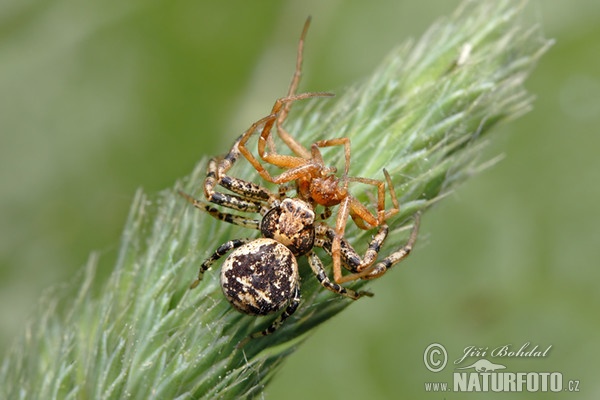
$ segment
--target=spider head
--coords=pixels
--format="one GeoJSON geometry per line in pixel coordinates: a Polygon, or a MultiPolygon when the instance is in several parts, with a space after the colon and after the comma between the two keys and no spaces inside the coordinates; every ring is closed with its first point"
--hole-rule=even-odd
{"type": "Polygon", "coordinates": [[[263,235],[265,237],[274,239],[288,247],[292,252],[296,256],[304,254],[310,250],[314,244],[315,230],[314,226],[315,218],[314,210],[310,204],[302,200],[295,198],[287,198],[282,201],[280,205],[269,210],[262,219],[260,228],[263,235]]]}

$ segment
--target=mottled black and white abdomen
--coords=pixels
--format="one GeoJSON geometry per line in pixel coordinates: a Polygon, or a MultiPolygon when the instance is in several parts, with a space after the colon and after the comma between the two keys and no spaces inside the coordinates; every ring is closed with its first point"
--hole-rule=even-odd
{"type": "Polygon", "coordinates": [[[243,245],[232,252],[223,264],[221,271],[221,284],[223,292],[229,301],[235,308],[244,313],[254,315],[268,315],[283,309],[298,292],[299,284],[299,276],[296,258],[288,248],[275,240],[267,238],[259,238],[243,245]]]}

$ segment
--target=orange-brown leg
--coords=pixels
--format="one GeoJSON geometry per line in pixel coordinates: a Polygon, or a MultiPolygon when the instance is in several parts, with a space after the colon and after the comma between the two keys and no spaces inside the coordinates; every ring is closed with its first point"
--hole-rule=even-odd
{"type": "Polygon", "coordinates": [[[389,174],[385,167],[383,170],[386,180],[390,194],[392,203],[392,209],[385,211],[384,220],[386,220],[399,212],[399,204],[393,183],[389,174]]]}
{"type": "MultiPolygon", "coordinates": [[[[341,263],[341,242],[345,228],[345,220],[340,219],[341,210],[336,224],[335,235],[332,240],[331,251],[333,261],[334,281],[339,284],[364,278],[372,273],[374,263],[377,257],[379,247],[387,235],[387,225],[382,225],[378,233],[374,238],[365,255],[358,266],[352,266],[359,272],[342,275],[341,263]]],[[[347,217],[350,210],[350,204],[351,200],[349,196],[342,204],[346,203],[348,206],[344,211],[347,217]]]]}
{"type": "Polygon", "coordinates": [[[377,189],[377,213],[375,215],[362,203],[352,196],[351,195],[350,210],[350,215],[355,223],[360,229],[367,230],[372,229],[383,224],[385,221],[385,184],[381,181],[373,179],[358,177],[348,177],[348,181],[353,182],[358,182],[369,185],[375,186],[377,189]]]}
{"type": "MultiPolygon", "coordinates": [[[[268,144],[272,144],[271,130],[275,121],[265,124],[258,141],[258,155],[265,161],[281,168],[290,168],[291,163],[301,164],[303,160],[310,158],[310,153],[294,140],[293,144],[286,142],[295,154],[302,153],[301,157],[295,156],[287,156],[278,154],[274,152],[274,146],[270,145],[271,152],[267,152],[266,148],[268,144]]],[[[331,93],[321,92],[313,92],[309,93],[304,93],[283,98],[277,99],[272,109],[271,114],[281,115],[286,106],[296,101],[312,97],[322,97],[331,96],[331,93]]],[[[245,141],[241,144],[245,147],[245,141]]],[[[291,136],[288,137],[293,140],[291,136]]],[[[276,124],[279,126],[279,122],[276,124]]]]}
{"type": "Polygon", "coordinates": [[[263,126],[258,143],[258,150],[260,158],[273,165],[287,169],[300,167],[306,163],[306,160],[300,157],[279,155],[277,154],[265,154],[267,142],[272,128],[283,105],[290,102],[311,97],[322,96],[328,96],[328,93],[305,93],[297,95],[278,99],[273,106],[271,114],[253,123],[250,127],[241,137],[238,144],[239,151],[253,166],[264,180],[275,183],[285,183],[290,181],[282,177],[275,179],[269,173],[253,154],[248,149],[246,144],[250,137],[261,125],[263,126]]]}
{"type": "Polygon", "coordinates": [[[382,225],[388,219],[399,212],[399,205],[395,191],[389,173],[384,169],[384,173],[388,186],[392,203],[392,208],[388,210],[385,209],[385,183],[379,180],[357,177],[349,177],[348,180],[352,182],[358,182],[377,187],[377,214],[376,221],[374,221],[374,215],[361,203],[356,200],[352,201],[350,214],[357,226],[362,229],[367,230],[382,225]]]}
{"type": "MultiPolygon", "coordinates": [[[[310,158],[310,152],[293,138],[283,127],[283,124],[287,117],[292,105],[292,102],[285,104],[278,117],[277,122],[277,132],[279,136],[283,141],[296,155],[306,159],[310,158]]],[[[311,19],[309,16],[305,22],[299,41],[297,50],[296,65],[294,74],[288,90],[287,97],[295,96],[301,76],[304,43],[311,19]]],[[[270,150],[273,154],[276,152],[274,146],[270,146],[270,150]]]]}
{"type": "MultiPolygon", "coordinates": [[[[344,172],[344,176],[347,176],[349,172],[351,154],[350,147],[350,139],[346,137],[341,137],[339,138],[316,141],[312,146],[314,148],[320,148],[338,146],[344,146],[345,165],[344,172]]],[[[320,161],[323,165],[322,157],[320,161]]],[[[320,157],[320,151],[319,154],[320,157]]]]}
{"type": "Polygon", "coordinates": [[[367,272],[367,276],[361,277],[364,279],[374,279],[379,277],[384,274],[388,270],[406,258],[411,252],[417,240],[420,222],[421,211],[419,211],[414,216],[414,221],[412,231],[406,244],[396,251],[385,258],[383,260],[367,270],[362,272],[367,272]]]}
{"type": "Polygon", "coordinates": [[[252,154],[246,147],[245,144],[254,131],[261,125],[264,124],[266,129],[271,129],[266,127],[269,123],[272,127],[272,125],[276,118],[277,115],[271,114],[266,116],[252,124],[248,130],[243,134],[239,142],[239,151],[250,163],[265,180],[272,182],[272,180],[269,174],[262,165],[252,154]]]}
{"type": "Polygon", "coordinates": [[[269,182],[280,184],[284,184],[293,181],[309,174],[313,174],[315,169],[314,165],[309,163],[309,161],[302,158],[293,156],[275,155],[276,159],[279,164],[274,164],[283,168],[288,168],[288,170],[277,176],[272,176],[251,152],[246,148],[245,143],[251,135],[261,124],[265,124],[265,129],[270,129],[276,116],[272,114],[258,121],[251,126],[242,137],[239,144],[239,151],[251,164],[256,170],[262,178],[269,182]]]}
{"type": "MultiPolygon", "coordinates": [[[[378,231],[372,238],[363,256],[359,255],[346,239],[341,238],[341,257],[343,266],[351,272],[360,274],[354,275],[359,277],[369,275],[372,269],[369,269],[366,273],[362,273],[365,269],[371,266],[377,259],[380,249],[387,237],[389,230],[388,225],[384,224],[379,227],[378,231]]],[[[333,240],[335,237],[335,230],[324,224],[320,224],[316,226],[316,233],[317,237],[315,241],[315,246],[321,247],[330,254],[333,240]]]]}
{"type": "MultiPolygon", "coordinates": [[[[335,235],[332,241],[331,250],[333,262],[334,278],[337,283],[352,281],[369,277],[373,278],[373,270],[376,268],[372,265],[376,260],[380,246],[387,235],[387,225],[385,225],[385,206],[384,202],[385,190],[385,186],[383,182],[371,179],[365,178],[352,177],[351,180],[376,186],[378,189],[378,216],[376,217],[360,202],[354,197],[349,195],[340,206],[340,209],[336,223],[335,235]],[[345,229],[345,225],[348,215],[350,215],[359,228],[367,230],[379,226],[380,230],[372,242],[359,265],[353,267],[357,272],[352,274],[342,275],[341,262],[341,242],[345,229]]],[[[395,212],[398,212],[397,204],[397,200],[394,194],[393,199],[395,208],[395,212]]],[[[386,170],[386,178],[389,177],[386,170]]]]}
{"type": "Polygon", "coordinates": [[[384,223],[384,220],[382,220],[383,213],[378,212],[376,216],[363,204],[354,197],[349,195],[350,199],[350,215],[353,220],[358,227],[363,230],[369,230],[377,227],[384,223]]]}
{"type": "Polygon", "coordinates": [[[341,241],[345,231],[346,223],[350,210],[350,197],[346,197],[339,205],[338,214],[336,220],[335,234],[332,241],[331,249],[331,253],[333,264],[334,281],[338,284],[352,280],[347,278],[350,275],[344,276],[342,275],[341,256],[341,241]]]}
{"type": "MultiPolygon", "coordinates": [[[[346,240],[341,239],[341,257],[345,267],[349,270],[354,273],[344,276],[343,281],[362,279],[368,280],[377,278],[384,274],[389,269],[407,257],[410,253],[416,242],[418,234],[420,221],[420,211],[414,215],[413,226],[408,240],[405,245],[388,256],[378,263],[374,264],[378,256],[380,249],[384,242],[388,234],[388,226],[385,224],[380,227],[377,233],[371,240],[365,254],[361,257],[346,240]]],[[[326,225],[322,224],[316,227],[317,231],[317,238],[315,241],[315,246],[321,247],[332,255],[333,240],[335,237],[335,231],[326,225]]]]}

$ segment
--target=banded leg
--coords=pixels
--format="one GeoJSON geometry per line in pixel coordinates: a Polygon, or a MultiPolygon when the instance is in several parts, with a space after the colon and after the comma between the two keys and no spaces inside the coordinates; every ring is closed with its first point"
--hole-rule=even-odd
{"type": "Polygon", "coordinates": [[[222,193],[218,192],[214,192],[210,199],[208,201],[215,204],[228,208],[244,212],[255,213],[261,213],[265,208],[261,203],[253,201],[247,200],[243,198],[236,195],[222,193]]]}
{"type": "Polygon", "coordinates": [[[235,239],[227,242],[218,247],[216,251],[207,259],[202,263],[200,267],[198,272],[198,276],[194,282],[190,285],[190,289],[193,289],[198,286],[203,277],[204,272],[208,270],[212,265],[215,262],[226,254],[230,251],[243,245],[251,241],[253,239],[235,239]]]}
{"type": "Polygon", "coordinates": [[[269,335],[276,331],[283,323],[287,319],[296,311],[299,305],[301,299],[299,287],[296,287],[294,294],[289,303],[282,313],[275,319],[269,327],[261,331],[253,333],[244,339],[239,342],[236,346],[238,349],[242,347],[246,344],[251,340],[260,337],[269,335]]]}
{"type": "Polygon", "coordinates": [[[316,220],[327,220],[332,214],[333,213],[331,208],[329,207],[325,207],[322,213],[318,214],[317,213],[316,220]]]}
{"type": "Polygon", "coordinates": [[[264,202],[271,203],[276,200],[278,195],[273,194],[272,192],[265,188],[252,182],[247,181],[226,175],[223,175],[219,184],[221,186],[245,198],[259,202],[264,202]]]}
{"type": "Polygon", "coordinates": [[[332,238],[331,250],[331,254],[333,261],[333,267],[334,279],[336,283],[341,283],[364,278],[370,273],[370,269],[366,269],[376,260],[372,259],[370,262],[360,266],[360,272],[347,275],[342,275],[341,262],[342,247],[342,242],[348,216],[352,218],[358,227],[365,230],[374,228],[379,226],[380,230],[376,237],[380,237],[382,243],[387,235],[387,227],[384,222],[399,211],[399,205],[389,173],[384,169],[384,173],[388,186],[392,200],[393,206],[390,210],[385,211],[385,183],[381,181],[367,178],[354,177],[346,178],[350,181],[359,182],[377,187],[377,215],[376,217],[361,203],[354,197],[349,195],[340,204],[336,224],[335,233],[332,238]]]}
{"type": "Polygon", "coordinates": [[[240,155],[239,147],[239,143],[242,137],[241,135],[234,143],[234,144],[228,153],[222,158],[211,158],[208,163],[207,167],[207,171],[204,184],[204,190],[206,199],[210,201],[211,198],[214,192],[214,188],[219,184],[222,178],[238,159],[240,155]]]}
{"type": "Polygon", "coordinates": [[[325,272],[322,262],[315,252],[311,251],[307,255],[309,263],[319,283],[325,288],[340,295],[348,297],[355,300],[363,296],[373,296],[373,294],[366,291],[356,291],[344,287],[330,280],[325,272]]]}
{"type": "Polygon", "coordinates": [[[368,270],[371,271],[362,279],[372,279],[377,278],[384,274],[389,269],[403,260],[410,254],[416,242],[420,223],[420,217],[421,213],[417,212],[414,217],[413,227],[407,243],[399,249],[385,258],[380,262],[376,264],[368,270]]]}
{"type": "MultiPolygon", "coordinates": [[[[373,236],[364,255],[361,257],[355,249],[345,239],[341,239],[340,244],[340,254],[342,265],[347,269],[353,273],[354,280],[370,275],[372,270],[371,266],[375,263],[382,245],[387,237],[389,230],[388,226],[384,224],[379,229],[376,235],[373,236]]],[[[315,246],[323,248],[328,254],[332,255],[332,245],[335,238],[335,231],[331,228],[325,225],[318,225],[316,228],[319,239],[315,241],[315,246]]]]}
{"type": "Polygon", "coordinates": [[[213,218],[236,225],[253,229],[258,230],[260,225],[260,221],[243,217],[235,214],[227,213],[222,212],[208,204],[196,199],[182,191],[177,192],[195,207],[210,214],[213,218]]]}
{"type": "Polygon", "coordinates": [[[264,188],[251,182],[246,181],[228,176],[226,173],[237,159],[239,157],[238,144],[241,138],[240,137],[226,156],[220,160],[214,158],[209,161],[207,168],[207,173],[204,184],[204,191],[206,199],[210,202],[241,211],[248,212],[260,212],[263,208],[262,202],[266,202],[271,203],[275,200],[276,196],[264,188]],[[237,194],[227,194],[215,191],[217,185],[221,186],[237,194]]]}

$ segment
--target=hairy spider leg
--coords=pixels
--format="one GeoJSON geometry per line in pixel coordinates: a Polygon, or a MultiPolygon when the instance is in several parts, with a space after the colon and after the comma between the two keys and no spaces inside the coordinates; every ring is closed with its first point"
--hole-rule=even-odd
{"type": "MultiPolygon", "coordinates": [[[[352,272],[357,273],[372,265],[377,259],[380,250],[389,233],[389,229],[387,225],[383,224],[379,228],[377,233],[372,237],[365,254],[361,257],[353,247],[349,243],[346,239],[342,238],[340,242],[340,253],[342,265],[352,272]]],[[[332,244],[336,235],[335,230],[325,224],[320,224],[316,226],[316,233],[315,246],[323,248],[329,255],[332,255],[332,244]]]]}
{"type": "Polygon", "coordinates": [[[338,170],[334,167],[326,167],[319,148],[338,146],[344,146],[345,162],[345,175],[348,174],[350,162],[350,142],[348,138],[338,138],[318,141],[312,144],[309,158],[303,158],[266,152],[266,146],[271,136],[271,131],[272,125],[265,124],[258,141],[258,153],[261,159],[269,164],[289,170],[274,178],[261,166],[265,173],[259,172],[264,179],[276,183],[286,183],[300,178],[308,174],[312,178],[333,174],[338,170]]]}
{"type": "Polygon", "coordinates": [[[230,251],[234,249],[242,246],[252,241],[252,239],[235,239],[226,242],[217,248],[217,250],[208,258],[202,263],[199,269],[197,279],[190,285],[190,289],[196,288],[201,281],[204,273],[218,260],[230,251]]]}
{"type": "Polygon", "coordinates": [[[241,211],[252,212],[259,212],[263,207],[263,201],[271,205],[278,197],[262,186],[253,183],[226,175],[228,171],[239,156],[238,144],[240,139],[238,139],[228,154],[224,157],[220,159],[214,158],[210,159],[207,166],[207,172],[204,184],[204,192],[206,199],[210,202],[241,211]],[[221,186],[238,195],[218,192],[214,189],[217,185],[221,186]]]}
{"type": "MultiPolygon", "coordinates": [[[[279,134],[282,139],[294,153],[298,155],[302,158],[309,158],[311,153],[300,144],[287,132],[280,127],[286,118],[293,101],[310,97],[323,96],[333,96],[333,93],[306,93],[298,95],[295,94],[300,80],[304,42],[310,23],[310,17],[308,17],[305,23],[298,45],[296,65],[295,71],[286,97],[276,101],[273,107],[271,114],[277,114],[276,118],[279,134]]],[[[276,120],[268,116],[258,121],[244,134],[237,139],[229,153],[224,157],[220,159],[214,158],[210,160],[204,188],[206,198],[209,202],[213,202],[213,197],[220,195],[215,195],[214,189],[220,182],[223,177],[236,161],[240,153],[239,149],[240,143],[244,146],[245,142],[252,133],[263,123],[265,123],[269,132],[276,120]]],[[[274,152],[274,143],[269,135],[269,148],[274,152]]]]}
{"type": "Polygon", "coordinates": [[[257,171],[263,179],[276,184],[286,183],[296,179],[295,176],[300,176],[307,173],[306,169],[312,170],[316,167],[312,165],[307,165],[307,160],[301,157],[293,156],[280,156],[285,158],[285,165],[295,170],[292,172],[286,171],[283,176],[273,178],[257,159],[246,147],[246,143],[252,134],[261,126],[263,126],[261,134],[258,144],[259,152],[264,152],[267,143],[266,140],[276,120],[278,114],[285,103],[312,97],[319,97],[330,96],[333,94],[322,92],[316,92],[312,93],[304,93],[289,97],[277,99],[272,109],[271,114],[255,122],[241,137],[236,143],[238,149],[257,171]],[[301,168],[297,171],[295,168],[301,168]]]}
{"type": "Polygon", "coordinates": [[[206,212],[214,218],[222,221],[243,227],[259,230],[260,225],[260,221],[253,219],[243,217],[235,214],[227,213],[222,212],[208,204],[196,199],[184,192],[178,191],[179,194],[195,207],[201,210],[206,212]]]}
{"type": "Polygon", "coordinates": [[[370,268],[376,259],[365,260],[360,266],[356,273],[342,275],[341,258],[341,241],[344,235],[348,216],[350,216],[359,228],[367,230],[372,229],[378,226],[387,228],[385,221],[399,211],[399,205],[391,179],[388,172],[384,168],[384,172],[392,200],[393,206],[390,210],[385,211],[385,183],[381,181],[367,178],[355,177],[349,177],[348,181],[357,182],[377,187],[378,199],[376,218],[362,203],[349,194],[340,204],[336,221],[335,233],[332,239],[331,251],[333,262],[333,267],[334,279],[336,283],[341,283],[355,280],[363,278],[369,275],[372,269],[370,268]]]}
{"type": "Polygon", "coordinates": [[[287,319],[296,311],[299,305],[301,300],[300,291],[298,287],[296,287],[293,297],[289,301],[288,305],[280,315],[276,317],[269,327],[261,331],[253,333],[242,340],[236,345],[236,348],[239,349],[246,345],[250,340],[269,335],[276,331],[283,323],[287,319]]]}
{"type": "Polygon", "coordinates": [[[370,273],[363,277],[362,279],[374,279],[379,277],[384,274],[388,270],[406,258],[411,252],[416,242],[420,223],[421,212],[419,211],[414,216],[413,228],[406,244],[397,250],[369,269],[370,273]]]}
{"type": "Polygon", "coordinates": [[[364,291],[356,291],[344,287],[336,283],[330,281],[326,273],[322,262],[316,253],[311,250],[306,255],[310,265],[318,281],[324,288],[336,293],[350,298],[356,300],[363,296],[373,296],[372,292],[364,291]]]}
{"type": "Polygon", "coordinates": [[[362,203],[353,198],[350,210],[350,215],[358,227],[364,230],[369,230],[381,225],[391,217],[399,212],[399,204],[393,183],[387,169],[383,169],[389,191],[393,207],[388,210],[385,209],[385,183],[379,180],[359,177],[348,177],[348,182],[357,182],[377,187],[377,198],[376,202],[377,216],[373,215],[362,203]]]}
{"type": "MultiPolygon", "coordinates": [[[[285,103],[277,119],[277,131],[279,136],[283,141],[292,151],[292,152],[301,157],[307,159],[310,157],[310,152],[303,146],[299,143],[283,128],[283,124],[287,117],[293,103],[285,103]]],[[[306,20],[298,44],[295,70],[288,90],[287,97],[295,96],[301,76],[304,46],[304,42],[310,25],[311,20],[310,15],[306,20]]],[[[274,144],[270,136],[269,138],[269,147],[271,152],[276,152],[274,144]]]]}
{"type": "MultiPolygon", "coordinates": [[[[389,227],[385,224],[379,227],[377,234],[373,236],[363,257],[361,257],[351,245],[344,239],[341,240],[341,258],[343,266],[363,279],[368,280],[377,278],[384,274],[386,271],[404,259],[409,255],[417,240],[421,213],[417,212],[414,216],[413,227],[407,243],[375,265],[373,265],[377,258],[380,250],[389,233],[389,227]]],[[[328,254],[332,255],[332,245],[335,235],[335,231],[326,225],[320,225],[316,227],[317,229],[317,238],[314,246],[323,248],[328,254]]]]}

